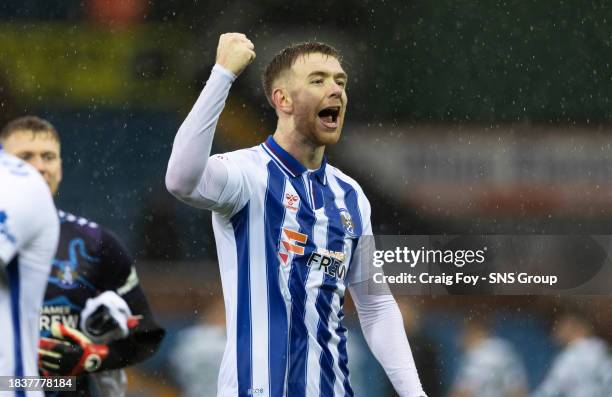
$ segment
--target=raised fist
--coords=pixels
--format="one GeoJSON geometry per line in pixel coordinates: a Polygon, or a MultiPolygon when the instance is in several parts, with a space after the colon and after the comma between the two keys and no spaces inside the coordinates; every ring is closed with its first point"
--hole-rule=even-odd
{"type": "Polygon", "coordinates": [[[252,61],[255,57],[254,46],[252,42],[242,33],[225,33],[220,36],[218,48],[217,47],[216,63],[230,71],[236,75],[239,75],[252,61]]]}

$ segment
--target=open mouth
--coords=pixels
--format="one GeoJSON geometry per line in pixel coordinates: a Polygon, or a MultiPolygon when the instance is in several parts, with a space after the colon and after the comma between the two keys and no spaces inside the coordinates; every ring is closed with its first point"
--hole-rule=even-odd
{"type": "Polygon", "coordinates": [[[338,118],[340,111],[340,106],[335,106],[333,107],[328,107],[322,110],[318,114],[319,118],[322,124],[327,128],[332,129],[336,129],[338,126],[338,118]]]}

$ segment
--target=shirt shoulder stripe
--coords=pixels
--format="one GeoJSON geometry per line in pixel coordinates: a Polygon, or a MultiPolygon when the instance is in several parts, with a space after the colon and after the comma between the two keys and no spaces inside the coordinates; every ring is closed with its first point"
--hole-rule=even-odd
{"type": "Polygon", "coordinates": [[[280,289],[278,269],[279,265],[278,252],[281,236],[281,228],[285,215],[285,209],[282,204],[282,196],[284,192],[286,180],[285,176],[277,166],[270,161],[267,166],[268,172],[268,178],[264,204],[264,214],[265,234],[271,238],[266,239],[266,266],[268,285],[268,325],[269,333],[268,337],[269,377],[270,396],[283,396],[284,392],[287,358],[288,321],[284,298],[280,289]]]}
{"type": "Polygon", "coordinates": [[[234,231],[237,253],[237,269],[238,273],[237,300],[237,328],[236,339],[238,392],[240,397],[245,396],[250,396],[252,391],[252,347],[251,314],[249,258],[249,203],[236,214],[231,219],[234,231]]]}
{"type": "MultiPolygon", "coordinates": [[[[305,284],[311,268],[307,266],[307,260],[315,249],[313,239],[309,238],[304,246],[304,254],[294,258],[289,278],[289,288],[292,300],[290,331],[289,353],[288,396],[304,397],[306,392],[306,379],[308,351],[308,332],[305,321],[307,293],[305,284]]],[[[300,227],[300,232],[312,237],[315,218],[312,209],[307,205],[300,205],[297,215],[297,220],[300,227]]],[[[305,184],[302,178],[289,178],[290,182],[303,203],[308,201],[305,184]]]]}
{"type": "MultiPolygon", "coordinates": [[[[14,352],[14,371],[13,375],[16,377],[23,377],[24,373],[23,364],[23,354],[21,333],[20,296],[21,295],[20,286],[19,255],[15,255],[11,262],[9,264],[6,269],[8,274],[10,288],[11,310],[11,315],[13,331],[13,338],[14,344],[13,348],[14,352]]],[[[24,391],[17,391],[16,396],[25,396],[24,391]]]]}

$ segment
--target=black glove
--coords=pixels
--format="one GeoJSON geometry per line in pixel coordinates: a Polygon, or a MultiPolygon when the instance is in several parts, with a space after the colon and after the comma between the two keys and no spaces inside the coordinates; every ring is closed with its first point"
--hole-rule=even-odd
{"type": "Polygon", "coordinates": [[[51,327],[53,338],[41,338],[39,345],[39,367],[44,375],[72,376],[81,374],[85,372],[93,372],[100,368],[101,364],[108,354],[108,346],[99,344],[95,344],[80,332],[72,328],[56,322],[51,327]]]}

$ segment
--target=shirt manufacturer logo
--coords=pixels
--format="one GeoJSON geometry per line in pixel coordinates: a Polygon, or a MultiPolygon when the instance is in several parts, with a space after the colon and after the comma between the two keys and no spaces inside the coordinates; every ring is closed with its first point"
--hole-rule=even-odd
{"type": "Polygon", "coordinates": [[[284,202],[284,207],[294,212],[298,210],[299,202],[299,198],[297,195],[290,193],[286,193],[285,195],[284,202]]]}

